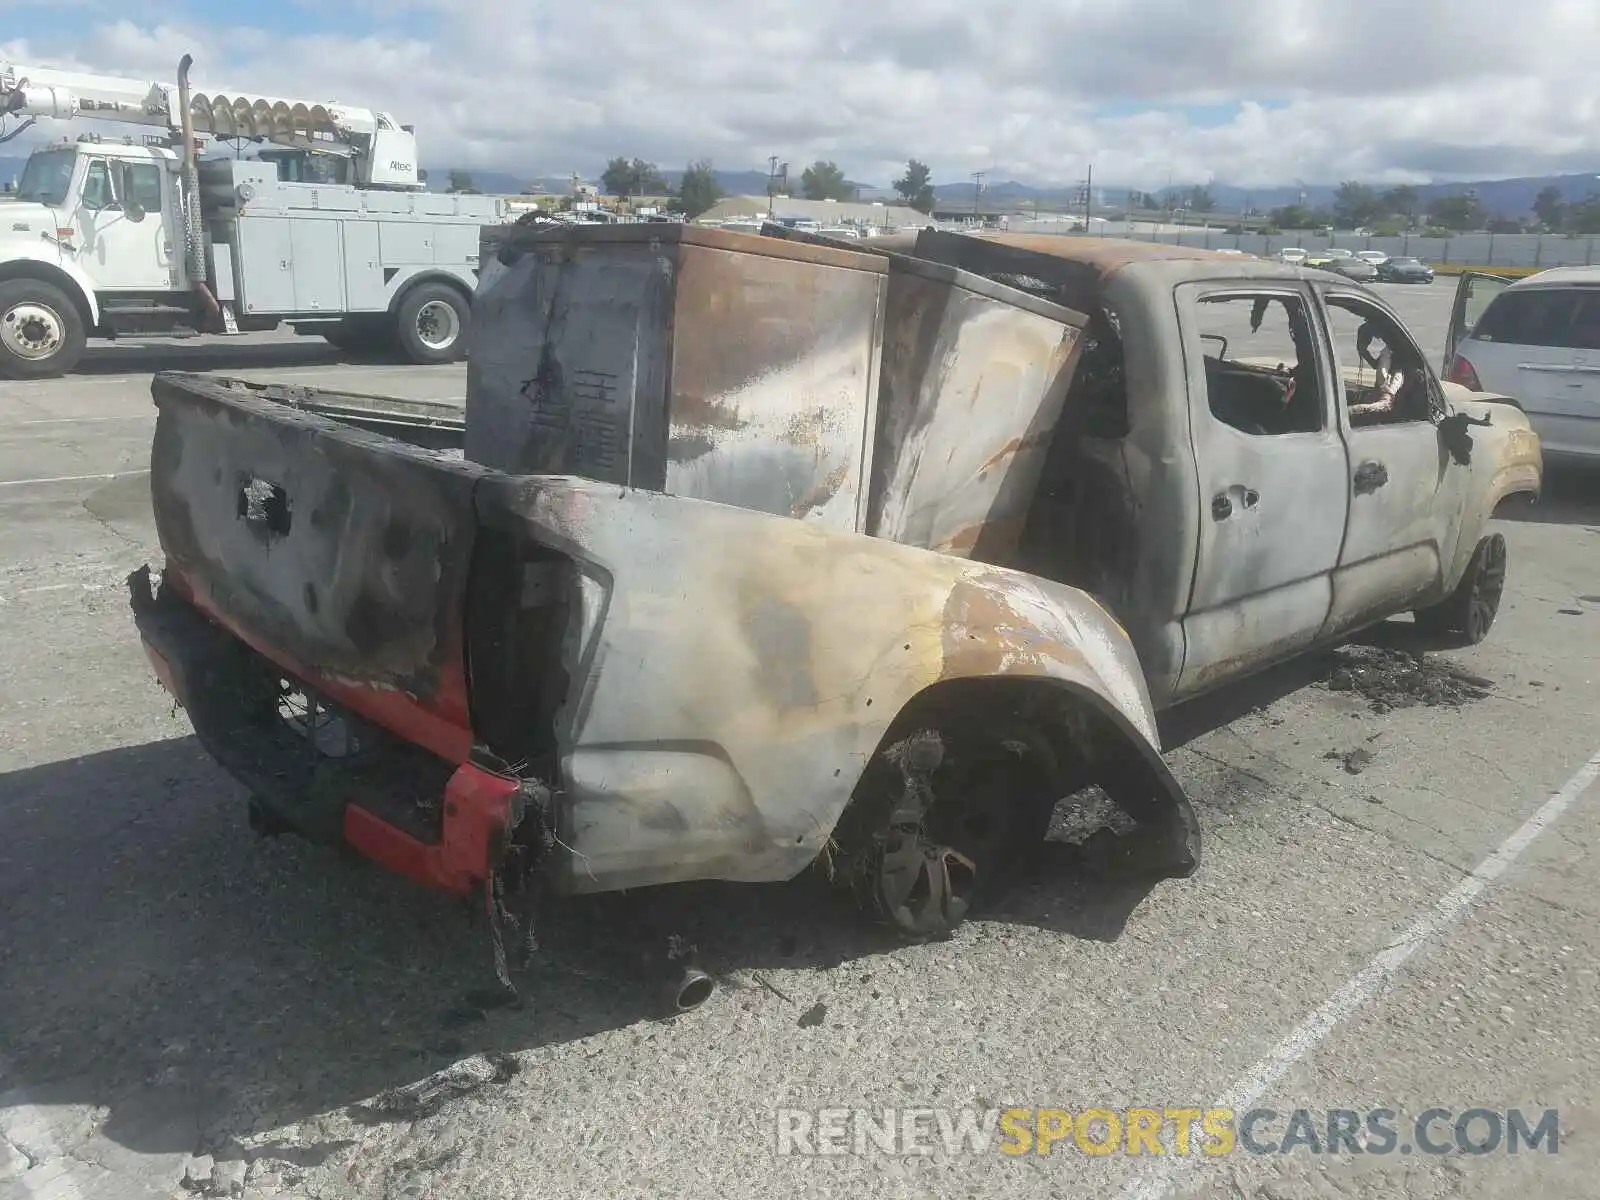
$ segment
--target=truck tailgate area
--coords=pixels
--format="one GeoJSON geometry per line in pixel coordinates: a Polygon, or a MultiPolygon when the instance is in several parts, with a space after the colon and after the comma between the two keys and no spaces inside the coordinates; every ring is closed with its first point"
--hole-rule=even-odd
{"type": "Polygon", "coordinates": [[[152,501],[170,581],[198,608],[311,685],[392,726],[398,717],[404,733],[446,760],[465,762],[471,743],[462,637],[462,610],[475,533],[473,490],[483,471],[463,462],[258,397],[248,390],[201,377],[157,377],[152,390],[159,413],[152,454],[152,501]]]}

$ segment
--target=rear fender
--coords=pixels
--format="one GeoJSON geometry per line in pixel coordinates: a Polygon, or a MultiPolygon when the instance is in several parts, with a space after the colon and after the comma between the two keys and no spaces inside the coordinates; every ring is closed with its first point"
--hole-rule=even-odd
{"type": "MultiPolygon", "coordinates": [[[[823,851],[859,779],[898,717],[932,689],[999,680],[1032,681],[1076,702],[1059,711],[1097,715],[1119,763],[1136,763],[1164,806],[1194,821],[1182,792],[1161,762],[1151,703],[1130,642],[1109,615],[1084,594],[1019,573],[805,522],[699,501],[565,478],[488,477],[477,490],[480,531],[467,627],[474,729],[508,763],[548,764],[559,781],[558,829],[568,855],[559,888],[594,891],[702,878],[768,882],[798,875],[823,851]]],[[[1043,730],[1064,751],[1075,733],[1067,718],[1043,730]]]]}

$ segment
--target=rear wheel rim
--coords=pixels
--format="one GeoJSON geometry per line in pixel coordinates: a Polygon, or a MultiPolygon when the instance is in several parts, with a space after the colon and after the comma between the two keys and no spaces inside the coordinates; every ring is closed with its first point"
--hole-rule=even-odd
{"type": "Polygon", "coordinates": [[[450,348],[459,337],[461,321],[453,305],[443,300],[429,300],[418,309],[415,323],[418,340],[431,350],[442,350],[450,348]]]}
{"type": "Polygon", "coordinates": [[[1506,547],[1502,536],[1497,535],[1485,540],[1480,563],[1468,607],[1468,633],[1475,640],[1481,639],[1488,631],[1494,621],[1503,592],[1506,570],[1506,547]]]}
{"type": "Polygon", "coordinates": [[[30,300],[13,305],[0,316],[0,346],[16,358],[32,362],[44,361],[59,352],[65,342],[65,323],[59,313],[49,305],[30,300]]]}

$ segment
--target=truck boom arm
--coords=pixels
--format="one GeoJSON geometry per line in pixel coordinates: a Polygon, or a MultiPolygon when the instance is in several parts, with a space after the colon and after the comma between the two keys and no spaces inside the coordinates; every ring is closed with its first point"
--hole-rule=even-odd
{"type": "MultiPolygon", "coordinates": [[[[0,116],[69,120],[85,118],[154,127],[176,135],[183,125],[176,85],[0,62],[0,116]]],[[[241,137],[312,149],[327,148],[329,142],[368,149],[378,133],[408,133],[390,114],[371,109],[232,91],[195,92],[189,100],[194,132],[220,137],[241,137]]]]}

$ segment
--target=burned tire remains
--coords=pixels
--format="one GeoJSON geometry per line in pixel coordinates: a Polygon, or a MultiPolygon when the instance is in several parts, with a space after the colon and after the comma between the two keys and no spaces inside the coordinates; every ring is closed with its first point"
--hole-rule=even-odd
{"type": "Polygon", "coordinates": [[[1431,636],[1448,636],[1465,645],[1475,645],[1484,640],[1494,623],[1503,593],[1507,567],[1507,550],[1504,535],[1493,533],[1481,539],[1475,549],[1464,576],[1453,593],[1438,604],[1415,612],[1414,617],[1419,630],[1431,636]]]}
{"type": "Polygon", "coordinates": [[[1132,746],[1077,704],[1044,688],[967,687],[950,696],[918,702],[898,720],[864,773],[822,864],[836,886],[846,889],[863,915],[913,940],[947,937],[969,914],[1000,898],[1017,879],[1048,830],[1057,801],[1091,783],[1099,783],[1136,822],[1136,831],[1121,838],[1108,858],[1123,869],[1165,877],[1189,875],[1198,866],[1198,828],[1186,803],[1166,804],[1154,798],[1159,781],[1143,769],[1132,746]]]}

